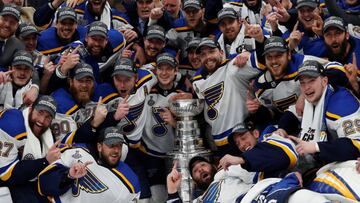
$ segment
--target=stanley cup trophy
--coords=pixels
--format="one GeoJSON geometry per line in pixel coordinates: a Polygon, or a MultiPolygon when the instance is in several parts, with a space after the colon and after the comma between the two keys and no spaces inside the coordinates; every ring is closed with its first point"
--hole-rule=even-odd
{"type": "Polygon", "coordinates": [[[194,115],[195,116],[202,112],[204,105],[204,100],[196,99],[182,99],[174,101],[170,101],[170,110],[177,116],[177,120],[176,135],[177,143],[174,152],[171,154],[174,160],[178,160],[178,168],[182,174],[181,187],[179,193],[183,201],[188,203],[192,202],[193,186],[192,179],[188,170],[188,164],[191,158],[198,155],[206,157],[210,155],[210,151],[205,149],[203,146],[203,143],[200,137],[200,131],[197,120],[194,119],[194,115]]]}

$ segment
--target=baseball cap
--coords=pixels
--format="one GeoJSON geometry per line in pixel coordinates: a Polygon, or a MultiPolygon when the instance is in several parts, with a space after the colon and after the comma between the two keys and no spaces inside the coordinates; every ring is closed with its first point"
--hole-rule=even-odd
{"type": "Polygon", "coordinates": [[[201,39],[199,38],[193,38],[188,44],[186,48],[186,52],[187,51],[191,49],[196,49],[200,43],[201,39]]]}
{"type": "Polygon", "coordinates": [[[206,46],[208,47],[215,48],[219,48],[219,44],[212,39],[210,38],[204,37],[206,38],[202,38],[196,50],[196,53],[200,53],[202,47],[206,46]]]}
{"type": "Polygon", "coordinates": [[[87,33],[88,36],[97,36],[95,35],[101,36],[106,38],[108,35],[108,30],[106,24],[100,21],[96,21],[94,22],[93,22],[89,25],[87,33]]]}
{"type": "Polygon", "coordinates": [[[74,9],[70,7],[62,7],[58,9],[57,19],[58,21],[62,21],[66,19],[71,19],[77,22],[77,15],[74,9]]]}
{"type": "Polygon", "coordinates": [[[298,0],[297,3],[296,9],[298,9],[304,6],[308,6],[312,8],[316,8],[318,5],[318,4],[317,0],[298,0]]]}
{"type": "Polygon", "coordinates": [[[172,54],[167,53],[163,53],[158,55],[156,61],[157,65],[161,64],[162,63],[166,63],[173,67],[174,69],[177,65],[177,63],[175,59],[172,54]]]}
{"type": "Polygon", "coordinates": [[[45,110],[50,113],[50,114],[54,119],[56,112],[56,108],[57,104],[53,97],[48,95],[42,95],[37,98],[37,99],[34,103],[33,108],[37,110],[45,110]]]}
{"type": "Polygon", "coordinates": [[[39,31],[37,30],[36,26],[30,23],[22,23],[19,25],[18,32],[18,36],[23,37],[25,37],[29,35],[34,33],[38,35],[40,35],[39,31]]]}
{"type": "Polygon", "coordinates": [[[132,60],[129,58],[119,58],[121,59],[117,61],[112,74],[112,77],[118,74],[127,76],[128,77],[133,77],[137,72],[137,71],[134,65],[132,60]]]}
{"type": "Polygon", "coordinates": [[[103,130],[99,137],[99,138],[98,142],[101,142],[109,146],[113,145],[114,144],[121,143],[125,143],[126,145],[126,142],[123,135],[119,129],[115,127],[108,127],[104,130],[103,130]]]}
{"type": "Polygon", "coordinates": [[[190,8],[201,9],[202,5],[200,1],[198,0],[186,0],[184,1],[183,10],[184,10],[188,8],[190,8]]]}
{"type": "Polygon", "coordinates": [[[263,55],[264,55],[270,52],[275,51],[284,52],[288,51],[288,48],[286,43],[284,39],[280,37],[276,36],[274,36],[267,39],[266,40],[264,44],[264,51],[263,55]]]}
{"type": "Polygon", "coordinates": [[[165,42],[166,41],[165,38],[165,32],[164,28],[158,25],[154,25],[150,26],[148,30],[146,35],[146,39],[159,39],[165,42]]]}
{"type": "Polygon", "coordinates": [[[332,16],[328,18],[324,21],[323,32],[325,33],[327,29],[331,27],[335,27],[343,31],[346,31],[346,26],[344,20],[342,18],[334,16],[332,16]]]}
{"type": "Polygon", "coordinates": [[[231,18],[236,19],[238,18],[238,14],[237,13],[234,9],[229,7],[226,7],[222,9],[218,12],[217,16],[218,20],[219,23],[222,19],[227,18],[231,18]]]}
{"type": "Polygon", "coordinates": [[[298,71],[298,75],[295,77],[295,81],[299,80],[300,76],[306,75],[312,77],[317,77],[321,75],[325,75],[325,70],[323,66],[318,62],[314,60],[308,60],[310,61],[306,61],[299,67],[298,71]]]}
{"type": "Polygon", "coordinates": [[[192,171],[193,167],[197,164],[195,163],[202,162],[206,162],[210,164],[211,164],[209,160],[202,156],[195,156],[191,158],[189,162],[188,167],[191,177],[193,176],[192,171]]]}
{"type": "Polygon", "coordinates": [[[28,67],[33,69],[34,68],[33,63],[33,58],[31,54],[24,50],[18,50],[14,55],[14,57],[12,61],[12,66],[20,65],[24,65],[28,67]]]}
{"type": "Polygon", "coordinates": [[[228,141],[229,145],[234,146],[236,148],[237,148],[233,137],[235,133],[243,135],[241,134],[243,134],[249,131],[252,131],[256,129],[256,127],[253,121],[253,119],[250,115],[250,117],[246,118],[243,123],[238,124],[233,127],[233,131],[232,132],[228,137],[228,141]]]}
{"type": "Polygon", "coordinates": [[[5,4],[3,8],[0,13],[0,16],[8,15],[12,15],[13,16],[19,21],[20,17],[20,8],[18,6],[10,4],[5,4]]]}
{"type": "Polygon", "coordinates": [[[94,79],[94,77],[93,68],[88,64],[83,62],[79,62],[70,72],[70,78],[74,78],[74,79],[78,80],[84,77],[89,76],[93,79],[94,79]]]}

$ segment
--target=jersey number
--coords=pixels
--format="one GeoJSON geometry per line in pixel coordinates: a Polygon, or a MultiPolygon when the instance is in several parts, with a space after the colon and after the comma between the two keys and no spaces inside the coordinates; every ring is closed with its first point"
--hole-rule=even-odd
{"type": "Polygon", "coordinates": [[[342,125],[344,132],[345,136],[346,136],[356,133],[360,133],[360,119],[355,119],[354,121],[351,120],[347,120],[342,123],[342,125]]]}
{"type": "Polygon", "coordinates": [[[0,140],[0,156],[4,157],[8,157],[10,152],[14,146],[14,144],[9,142],[1,142],[0,140]]]}
{"type": "Polygon", "coordinates": [[[53,123],[51,126],[51,128],[53,135],[57,137],[58,136],[62,134],[68,134],[66,133],[70,132],[70,125],[68,121],[64,120],[57,123],[53,123]]]}

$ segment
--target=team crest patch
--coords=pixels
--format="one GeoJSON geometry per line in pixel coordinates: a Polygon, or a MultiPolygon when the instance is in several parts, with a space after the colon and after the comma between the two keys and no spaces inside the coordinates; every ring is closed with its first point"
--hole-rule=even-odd
{"type": "Polygon", "coordinates": [[[218,111],[215,107],[215,105],[219,102],[223,95],[224,89],[224,82],[220,82],[222,83],[219,83],[210,87],[203,92],[204,96],[205,96],[205,100],[208,106],[207,110],[207,114],[210,120],[214,120],[216,119],[218,115],[218,111]]]}
{"type": "Polygon", "coordinates": [[[29,153],[25,155],[23,159],[24,160],[35,160],[35,158],[33,154],[29,153]]]}
{"type": "Polygon", "coordinates": [[[79,150],[75,150],[77,151],[71,156],[75,159],[80,159],[82,157],[80,153],[79,154],[79,150]]]}
{"type": "Polygon", "coordinates": [[[154,99],[153,101],[153,96],[150,96],[150,98],[148,102],[149,107],[150,106],[153,106],[155,103],[154,99]]]}
{"type": "Polygon", "coordinates": [[[129,134],[137,127],[136,122],[140,116],[143,111],[144,106],[145,102],[145,101],[143,102],[138,104],[130,107],[128,115],[125,118],[127,122],[127,124],[121,126],[121,131],[125,134],[129,134]]]}

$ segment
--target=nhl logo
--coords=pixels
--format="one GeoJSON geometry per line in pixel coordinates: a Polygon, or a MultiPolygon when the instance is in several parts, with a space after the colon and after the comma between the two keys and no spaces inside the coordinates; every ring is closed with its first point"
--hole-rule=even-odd
{"type": "Polygon", "coordinates": [[[82,157],[80,153],[79,154],[79,150],[75,150],[77,151],[71,156],[75,159],[80,159],[82,157]]]}
{"type": "Polygon", "coordinates": [[[276,87],[276,82],[274,81],[271,82],[271,87],[276,87]]]}
{"type": "Polygon", "coordinates": [[[23,159],[24,160],[35,160],[35,158],[33,154],[29,153],[25,155],[23,159]]]}
{"type": "Polygon", "coordinates": [[[154,99],[153,101],[153,96],[150,96],[150,98],[148,102],[149,107],[150,106],[153,106],[155,103],[154,99]]]}

